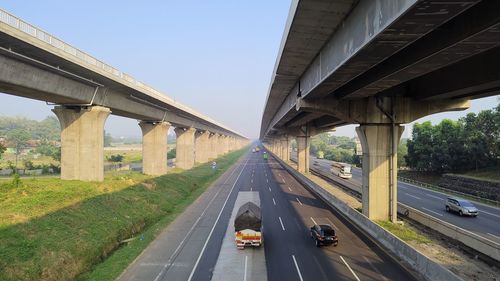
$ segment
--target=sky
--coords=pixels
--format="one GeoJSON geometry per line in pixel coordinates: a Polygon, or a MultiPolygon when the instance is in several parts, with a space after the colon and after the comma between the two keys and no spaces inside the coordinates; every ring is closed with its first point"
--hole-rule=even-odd
{"type": "MultiPolygon", "coordinates": [[[[5,0],[0,4],[1,8],[40,28],[66,42],[147,84],[186,105],[251,138],[258,138],[264,105],[289,10],[291,0],[276,0],[232,1],[222,0],[144,1],[116,0],[102,1],[22,0],[5,0]]],[[[0,116],[23,116],[39,120],[53,114],[50,106],[43,102],[0,94],[0,116]]],[[[140,136],[141,132],[136,120],[110,115],[104,129],[114,136],[140,136]]],[[[421,122],[429,120],[436,124],[443,118],[456,119],[468,113],[493,108],[499,101],[496,96],[472,101],[472,108],[466,111],[436,114],[416,121],[421,122]]],[[[354,125],[337,128],[335,135],[355,136],[354,125]]],[[[402,137],[408,137],[412,130],[408,127],[402,137]]]]}

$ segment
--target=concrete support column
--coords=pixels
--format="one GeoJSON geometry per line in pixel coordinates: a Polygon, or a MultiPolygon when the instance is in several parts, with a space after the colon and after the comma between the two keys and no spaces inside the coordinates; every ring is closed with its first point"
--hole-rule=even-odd
{"type": "Polygon", "coordinates": [[[276,139],[275,142],[275,147],[276,151],[275,154],[281,159],[283,158],[282,154],[281,141],[280,139],[276,139]]]}
{"type": "Polygon", "coordinates": [[[221,142],[222,144],[223,154],[227,154],[229,151],[229,136],[224,136],[220,139],[222,140],[221,142]]]}
{"type": "Polygon", "coordinates": [[[208,162],[210,146],[209,140],[210,132],[208,131],[200,131],[195,134],[195,162],[200,163],[204,163],[208,162]]]}
{"type": "Polygon", "coordinates": [[[209,144],[208,159],[216,159],[218,156],[218,149],[219,139],[218,141],[219,135],[215,133],[210,133],[209,138],[208,136],[209,144]]]}
{"type": "Polygon", "coordinates": [[[230,136],[228,136],[228,150],[229,152],[234,150],[234,138],[230,136]]]}
{"type": "Polygon", "coordinates": [[[109,108],[97,106],[70,108],[62,106],[56,106],[52,111],[55,113],[59,120],[61,127],[61,179],[66,180],[103,181],[104,177],[104,156],[103,152],[104,144],[104,125],[107,118],[111,112],[109,108]]]}
{"type": "Polygon", "coordinates": [[[398,125],[394,126],[396,134],[392,135],[392,126],[389,124],[371,124],[369,125],[361,125],[355,129],[362,145],[363,155],[363,171],[362,200],[363,214],[373,220],[386,220],[394,215],[394,221],[397,217],[397,147],[404,127],[398,125]],[[392,155],[392,146],[395,142],[394,151],[392,155]],[[390,186],[392,183],[392,191],[390,186]]]}
{"type": "Polygon", "coordinates": [[[223,144],[224,140],[224,135],[218,134],[217,141],[217,145],[216,150],[217,148],[217,153],[218,157],[222,156],[224,153],[224,148],[223,144]]]}
{"type": "Polygon", "coordinates": [[[289,150],[289,144],[288,137],[284,137],[286,138],[281,139],[281,159],[286,162],[289,162],[290,158],[289,160],[290,155],[289,150]]]}
{"type": "Polygon", "coordinates": [[[194,140],[194,135],[197,129],[193,128],[186,128],[188,129],[178,127],[174,130],[176,134],[177,138],[176,143],[176,167],[184,169],[190,169],[194,166],[195,160],[194,155],[195,157],[194,147],[195,149],[194,140]]]}
{"type": "Polygon", "coordinates": [[[153,122],[143,121],[139,123],[139,125],[142,131],[143,139],[142,147],[143,167],[143,173],[147,175],[162,175],[167,173],[167,133],[171,123],[165,122],[153,122]]]}
{"type": "Polygon", "coordinates": [[[310,147],[310,137],[308,136],[298,136],[296,137],[297,145],[297,168],[298,172],[303,173],[309,173],[310,147]]]}

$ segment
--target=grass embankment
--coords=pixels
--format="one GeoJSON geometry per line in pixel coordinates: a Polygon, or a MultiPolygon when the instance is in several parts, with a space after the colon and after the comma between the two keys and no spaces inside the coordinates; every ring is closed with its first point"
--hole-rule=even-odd
{"type": "Polygon", "coordinates": [[[428,244],[426,243],[431,243],[431,240],[423,235],[419,233],[414,229],[410,227],[405,225],[395,224],[388,221],[377,221],[376,223],[402,240],[406,242],[410,242],[415,241],[413,242],[428,244]]]}
{"type": "Polygon", "coordinates": [[[192,202],[214,181],[242,155],[245,150],[240,150],[217,159],[218,169],[214,172],[209,163],[198,166],[188,171],[174,170],[166,175],[155,178],[131,172],[109,174],[103,183],[92,182],[64,181],[49,178],[23,180],[19,188],[12,188],[8,182],[0,185],[0,280],[73,280],[77,278],[81,280],[113,280],[147,245],[160,231],[192,202]],[[120,242],[131,237],[140,237],[127,244],[120,244],[120,242]]]}

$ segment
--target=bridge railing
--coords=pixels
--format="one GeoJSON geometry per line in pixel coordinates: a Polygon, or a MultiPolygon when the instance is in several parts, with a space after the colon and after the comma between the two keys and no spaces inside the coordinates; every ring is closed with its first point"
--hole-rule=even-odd
{"type": "Polygon", "coordinates": [[[223,128],[229,131],[234,131],[208,117],[198,113],[192,109],[175,101],[175,100],[165,95],[151,87],[137,80],[131,76],[97,59],[38,28],[7,12],[1,9],[0,10],[0,21],[48,44],[66,53],[71,55],[78,60],[98,68],[118,78],[143,90],[147,93],[155,96],[159,99],[173,104],[178,108],[184,111],[207,121],[221,128],[223,128]]]}

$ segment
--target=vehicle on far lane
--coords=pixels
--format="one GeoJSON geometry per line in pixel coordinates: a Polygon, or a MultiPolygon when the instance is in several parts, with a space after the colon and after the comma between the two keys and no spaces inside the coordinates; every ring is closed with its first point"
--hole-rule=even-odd
{"type": "Polygon", "coordinates": [[[352,166],[349,164],[337,162],[333,162],[332,165],[331,172],[336,175],[344,179],[351,179],[352,177],[352,171],[351,173],[352,166]]]}
{"type": "Polygon", "coordinates": [[[464,215],[476,217],[478,214],[478,210],[472,203],[467,200],[454,197],[448,197],[446,200],[445,208],[447,212],[454,211],[452,212],[457,212],[460,216],[464,216],[464,215]]]}
{"type": "Polygon", "coordinates": [[[338,244],[338,239],[336,235],[335,230],[329,225],[320,225],[314,224],[310,229],[311,236],[315,241],[316,246],[319,247],[322,245],[330,245],[337,246],[338,244]]]}

